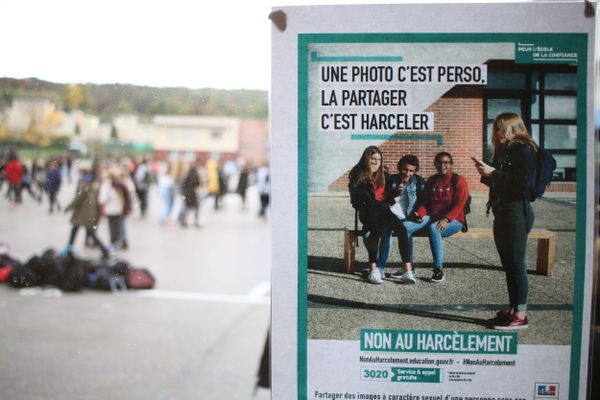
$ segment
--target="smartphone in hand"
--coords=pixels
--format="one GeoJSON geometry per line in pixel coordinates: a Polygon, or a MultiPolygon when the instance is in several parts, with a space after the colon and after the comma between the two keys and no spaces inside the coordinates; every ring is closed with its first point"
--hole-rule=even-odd
{"type": "Polygon", "coordinates": [[[475,157],[471,157],[471,158],[474,162],[476,166],[481,166],[486,165],[483,162],[475,157]]]}

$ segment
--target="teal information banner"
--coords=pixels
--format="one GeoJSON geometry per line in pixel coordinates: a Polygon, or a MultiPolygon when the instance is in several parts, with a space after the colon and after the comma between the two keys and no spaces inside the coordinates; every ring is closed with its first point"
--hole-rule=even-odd
{"type": "Polygon", "coordinates": [[[554,37],[548,38],[542,37],[528,40],[522,40],[515,43],[515,63],[520,64],[577,64],[579,56],[577,51],[572,42],[567,39],[554,37]]]}
{"type": "Polygon", "coordinates": [[[360,351],[401,352],[455,353],[500,354],[517,354],[517,334],[513,332],[473,332],[451,331],[420,331],[361,329],[360,334],[360,351]]]}
{"type": "Polygon", "coordinates": [[[393,375],[391,379],[392,382],[423,383],[441,383],[441,369],[437,368],[391,368],[393,375]]]}

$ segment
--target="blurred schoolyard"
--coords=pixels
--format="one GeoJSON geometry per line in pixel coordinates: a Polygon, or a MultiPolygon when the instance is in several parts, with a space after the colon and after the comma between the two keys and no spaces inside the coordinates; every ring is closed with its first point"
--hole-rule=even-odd
{"type": "MultiPolygon", "coordinates": [[[[127,220],[130,249],[113,255],[127,259],[133,266],[145,266],[158,278],[155,289],[114,294],[86,289],[79,293],[63,293],[53,288],[16,289],[0,283],[0,311],[4,317],[0,329],[0,350],[3,360],[0,367],[0,398],[13,400],[50,399],[230,399],[271,398],[268,390],[260,389],[255,393],[256,376],[269,325],[270,311],[270,220],[257,217],[258,195],[254,187],[249,188],[247,209],[242,209],[239,196],[232,194],[225,196],[222,210],[214,211],[212,198],[202,204],[201,228],[159,225],[160,198],[155,187],[151,189],[149,215],[142,220],[136,210],[127,220]]],[[[48,215],[46,200],[40,205],[23,192],[23,206],[12,209],[5,196],[6,184],[0,196],[0,242],[9,243],[15,257],[23,262],[48,248],[62,249],[66,245],[70,229],[69,216],[61,212],[48,215]]],[[[80,230],[75,247],[81,256],[94,258],[100,255],[98,250],[83,248],[84,232],[80,230]]],[[[75,182],[60,189],[60,201],[64,208],[74,194],[75,182]]],[[[109,237],[105,219],[99,225],[99,236],[106,242],[109,237]]]]}

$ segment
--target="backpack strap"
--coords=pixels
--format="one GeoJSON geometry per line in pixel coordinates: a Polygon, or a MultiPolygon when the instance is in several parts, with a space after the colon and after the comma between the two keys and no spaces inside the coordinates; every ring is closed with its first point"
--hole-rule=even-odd
{"type": "MultiPolygon", "coordinates": [[[[355,209],[355,214],[354,227],[355,233],[358,229],[358,210],[355,209]]],[[[355,243],[356,247],[359,247],[359,244],[358,235],[355,235],[355,243]]]]}
{"type": "Polygon", "coordinates": [[[417,193],[419,194],[423,192],[425,188],[425,180],[422,176],[418,175],[415,175],[416,179],[417,187],[417,193]]]}
{"type": "Polygon", "coordinates": [[[414,211],[415,209],[419,207],[423,200],[424,191],[425,191],[426,182],[424,178],[422,176],[418,175],[414,175],[416,180],[416,200],[412,210],[414,211]]]}
{"type": "Polygon", "coordinates": [[[455,173],[452,173],[451,179],[451,183],[454,193],[456,190],[457,180],[459,175],[455,173]]]}

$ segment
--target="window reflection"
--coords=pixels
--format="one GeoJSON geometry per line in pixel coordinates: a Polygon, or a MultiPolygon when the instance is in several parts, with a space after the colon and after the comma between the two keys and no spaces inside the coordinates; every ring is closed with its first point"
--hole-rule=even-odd
{"type": "Polygon", "coordinates": [[[576,125],[546,125],[544,140],[544,147],[548,149],[576,149],[577,129],[576,125]]]}
{"type": "Polygon", "coordinates": [[[568,73],[547,73],[545,76],[545,87],[548,91],[550,89],[563,90],[576,90],[577,87],[576,74],[568,73]]]}
{"type": "Polygon", "coordinates": [[[545,96],[545,119],[576,119],[576,97],[556,96],[545,96]]]}

